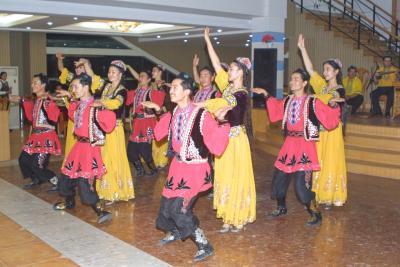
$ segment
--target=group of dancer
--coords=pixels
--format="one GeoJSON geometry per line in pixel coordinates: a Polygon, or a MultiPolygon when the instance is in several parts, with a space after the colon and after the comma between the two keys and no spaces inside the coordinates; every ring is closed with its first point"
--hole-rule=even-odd
{"type": "Polygon", "coordinates": [[[314,70],[304,44],[304,38],[300,35],[298,43],[306,68],[293,71],[290,80],[290,95],[281,100],[271,97],[265,88],[249,88],[248,82],[252,64],[248,58],[238,57],[226,67],[220,60],[211,42],[208,27],[204,32],[204,38],[212,66],[198,69],[199,59],[196,54],[193,60],[193,78],[187,73],[182,72],[168,84],[162,79],[163,67],[157,64],[151,72],[145,70],[138,72],[120,60],[111,61],[107,82],[94,73],[88,60],[80,59],[75,62],[75,73],[69,72],[63,65],[63,55],[57,54],[60,82],[68,85],[68,90],[58,90],[56,98],[46,91],[47,77],[42,74],[33,76],[31,87],[36,99],[13,97],[13,101],[21,101],[27,119],[32,122],[32,132],[22,151],[19,161],[22,175],[32,181],[24,187],[29,188],[48,181],[64,200],[54,204],[55,211],[75,208],[75,190],[77,186],[82,203],[91,206],[97,215],[99,224],[112,220],[112,214],[105,210],[105,205],[119,201],[127,201],[134,198],[134,188],[129,162],[133,164],[136,177],[158,175],[158,169],[170,164],[162,192],[159,212],[155,226],[167,234],[160,242],[164,245],[179,240],[192,239],[198,248],[193,260],[202,260],[213,254],[213,248],[200,227],[198,219],[193,212],[193,207],[200,194],[213,188],[213,205],[217,217],[222,219],[221,233],[242,231],[245,225],[256,221],[256,192],[249,138],[246,129],[251,91],[265,96],[268,115],[271,121],[281,120],[285,141],[275,163],[272,185],[272,198],[277,200],[278,207],[268,215],[278,217],[287,214],[286,193],[293,173],[297,197],[311,215],[307,225],[321,224],[322,216],[317,204],[342,206],[346,200],[346,170],[340,116],[340,104],[344,99],[341,84],[341,64],[337,59],[324,62],[324,79],[314,70]],[[55,130],[60,110],[56,103],[61,98],[67,108],[69,118],[65,149],[65,157],[61,167],[61,175],[57,175],[48,169],[50,155],[61,155],[61,146],[55,130]],[[130,106],[131,130],[127,146],[123,127],[124,109],[130,106]],[[138,81],[138,88],[128,91],[123,85],[123,79],[127,71],[138,81]],[[314,88],[315,95],[308,94],[310,84],[314,88]]]}

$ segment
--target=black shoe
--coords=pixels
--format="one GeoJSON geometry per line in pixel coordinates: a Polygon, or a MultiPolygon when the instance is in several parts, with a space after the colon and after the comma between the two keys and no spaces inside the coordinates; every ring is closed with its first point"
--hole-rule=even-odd
{"type": "Polygon", "coordinates": [[[97,224],[101,224],[112,220],[112,213],[109,212],[104,210],[100,201],[93,205],[92,206],[93,210],[95,211],[98,216],[97,224]]]}
{"type": "Polygon", "coordinates": [[[133,164],[136,170],[136,175],[137,177],[141,177],[145,175],[145,172],[141,161],[140,160],[136,160],[138,161],[133,162],[133,164]]]}
{"type": "Polygon", "coordinates": [[[97,223],[100,224],[102,224],[108,221],[111,221],[112,219],[112,213],[111,213],[107,211],[102,211],[99,216],[97,223]]]}
{"type": "Polygon", "coordinates": [[[192,234],[191,238],[196,244],[198,248],[198,250],[195,255],[193,259],[195,260],[193,261],[200,261],[205,259],[212,255],[214,250],[213,248],[206,238],[203,231],[199,228],[197,228],[194,233],[195,234],[192,234]]]}
{"type": "Polygon", "coordinates": [[[172,231],[167,233],[165,237],[162,239],[161,239],[159,243],[162,245],[165,245],[173,242],[179,240],[181,240],[181,236],[178,230],[174,230],[172,231]]]}
{"type": "Polygon", "coordinates": [[[53,185],[50,189],[47,190],[47,193],[53,193],[58,192],[58,186],[57,185],[53,185]]]}
{"type": "Polygon", "coordinates": [[[149,172],[145,174],[147,174],[147,176],[152,176],[150,177],[157,175],[158,173],[157,167],[155,165],[154,160],[153,160],[149,162],[146,162],[147,168],[148,166],[149,172]]]}
{"type": "Polygon", "coordinates": [[[306,225],[309,226],[313,226],[318,225],[322,223],[322,216],[320,212],[316,213],[314,213],[311,218],[307,221],[306,225]]]}
{"type": "Polygon", "coordinates": [[[58,202],[53,205],[53,209],[56,210],[60,210],[73,209],[75,206],[75,202],[74,198],[66,198],[66,200],[62,202],[58,202]]]}
{"type": "Polygon", "coordinates": [[[273,211],[268,214],[269,217],[277,217],[282,216],[287,214],[287,208],[285,207],[278,207],[277,209],[273,211]]]}
{"type": "Polygon", "coordinates": [[[23,189],[31,189],[39,185],[40,185],[40,181],[37,179],[33,179],[35,180],[31,180],[33,181],[23,186],[23,189]]]}

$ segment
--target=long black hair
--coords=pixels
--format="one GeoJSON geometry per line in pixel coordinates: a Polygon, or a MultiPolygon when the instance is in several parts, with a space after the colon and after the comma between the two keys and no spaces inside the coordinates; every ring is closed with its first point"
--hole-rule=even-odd
{"type": "Polygon", "coordinates": [[[338,74],[336,76],[336,81],[338,85],[343,85],[342,78],[343,77],[342,72],[342,68],[341,63],[338,63],[338,60],[334,59],[329,59],[324,62],[323,63],[323,67],[326,63],[327,64],[334,68],[334,70],[338,70],[338,74]]]}

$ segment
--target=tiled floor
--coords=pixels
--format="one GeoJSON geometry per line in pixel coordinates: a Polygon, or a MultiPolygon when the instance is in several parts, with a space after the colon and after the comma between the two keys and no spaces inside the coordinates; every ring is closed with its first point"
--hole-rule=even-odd
{"type": "MultiPolygon", "coordinates": [[[[210,201],[203,197],[198,200],[194,209],[207,236],[215,248],[215,255],[207,261],[195,265],[198,266],[400,266],[400,181],[364,175],[349,174],[348,192],[349,198],[346,206],[328,211],[323,210],[323,223],[320,227],[310,228],[303,225],[308,215],[297,201],[292,188],[288,191],[288,216],[274,220],[269,219],[264,215],[276,206],[270,199],[271,178],[274,158],[260,150],[254,150],[253,156],[257,193],[257,219],[255,223],[246,226],[244,232],[223,234],[217,232],[222,223],[216,218],[210,201]]],[[[70,214],[110,235],[160,259],[174,266],[190,266],[194,264],[192,257],[196,250],[192,241],[178,242],[162,247],[157,244],[164,234],[156,229],[154,223],[158,211],[160,195],[167,171],[162,171],[158,177],[134,179],[136,199],[128,202],[118,203],[108,209],[113,212],[113,222],[100,226],[96,224],[96,216],[89,207],[78,205],[70,214]]],[[[26,182],[22,179],[18,166],[14,165],[0,168],[0,177],[19,188],[26,182]]],[[[0,219],[0,265],[13,260],[13,253],[3,253],[3,244],[12,244],[17,237],[4,235],[8,230],[2,227],[4,215],[0,219]]],[[[61,199],[55,194],[47,194],[46,190],[50,185],[44,185],[28,192],[50,204],[61,199]]],[[[20,239],[35,243],[22,254],[40,257],[40,253],[36,253],[38,239],[31,235],[31,240],[23,230],[19,230],[23,232],[20,239]]],[[[60,161],[54,161],[49,166],[56,171],[60,170],[60,161]]],[[[54,251],[47,255],[55,255],[51,260],[57,260],[61,255],[54,251]]],[[[23,205],[29,210],[31,203],[27,200],[23,205]]],[[[14,148],[14,157],[18,155],[19,147],[14,148]]],[[[48,266],[57,266],[57,262],[50,262],[48,266]]],[[[46,212],[51,215],[54,211],[49,208],[46,212]]],[[[29,256],[22,256],[29,259],[29,263],[33,263],[29,256]]],[[[45,236],[52,237],[52,232],[45,236]]]]}
{"type": "MultiPolygon", "coordinates": [[[[264,215],[276,205],[270,198],[270,189],[273,157],[256,150],[253,154],[257,191],[257,220],[240,233],[221,234],[217,232],[221,225],[221,221],[215,218],[215,213],[212,209],[212,203],[204,197],[198,200],[195,211],[207,236],[215,247],[215,255],[207,261],[195,265],[198,266],[400,266],[400,256],[399,252],[400,242],[400,181],[368,176],[349,174],[349,200],[346,206],[328,211],[323,210],[324,221],[321,226],[313,228],[303,226],[307,216],[302,206],[297,202],[292,189],[289,190],[288,203],[289,212],[287,216],[276,220],[270,220],[264,215]]],[[[190,240],[174,243],[163,247],[158,245],[158,241],[163,237],[163,233],[154,228],[154,222],[158,211],[160,194],[164,182],[165,170],[158,177],[134,179],[136,194],[136,200],[117,204],[109,208],[114,216],[113,222],[100,226],[96,225],[96,216],[90,208],[78,205],[71,214],[103,231],[144,251],[174,266],[193,266],[192,257],[196,250],[194,245],[190,240]]],[[[5,180],[19,187],[27,181],[22,181],[18,166],[0,167],[0,176],[5,180]]],[[[56,195],[46,194],[47,184],[28,192],[52,204],[61,198],[56,195]]],[[[52,162],[51,169],[60,170],[59,162],[52,162]]]]}
{"type": "Polygon", "coordinates": [[[67,267],[72,266],[78,266],[70,260],[65,258],[58,252],[54,249],[28,231],[23,228],[8,217],[1,213],[0,214],[0,266],[43,266],[63,266],[67,267]]]}

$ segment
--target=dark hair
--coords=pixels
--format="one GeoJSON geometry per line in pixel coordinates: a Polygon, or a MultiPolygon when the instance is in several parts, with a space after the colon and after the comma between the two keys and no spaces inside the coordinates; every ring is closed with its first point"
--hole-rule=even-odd
{"type": "Polygon", "coordinates": [[[39,73],[32,76],[35,78],[39,78],[40,82],[45,85],[45,91],[47,91],[48,83],[49,83],[47,75],[43,73],[39,73]]]}
{"type": "Polygon", "coordinates": [[[292,76],[294,74],[299,74],[301,76],[302,80],[307,82],[307,84],[304,89],[304,91],[308,93],[309,92],[310,78],[310,74],[309,76],[308,72],[301,68],[299,68],[292,72],[292,76]]]}
{"type": "Polygon", "coordinates": [[[200,73],[205,70],[206,71],[208,71],[209,72],[211,76],[215,75],[215,74],[214,70],[210,67],[209,66],[205,66],[201,68],[199,72],[200,73]]]}
{"type": "Polygon", "coordinates": [[[249,69],[242,63],[235,59],[232,63],[236,64],[239,68],[240,69],[242,70],[243,74],[243,86],[247,88],[249,91],[249,69]]]}
{"type": "Polygon", "coordinates": [[[352,65],[350,66],[349,66],[347,70],[348,72],[353,69],[354,70],[357,72],[357,67],[352,65]]]}
{"type": "Polygon", "coordinates": [[[162,65],[158,65],[160,64],[156,65],[152,68],[156,68],[160,71],[164,72],[165,70],[162,65]]]}
{"type": "Polygon", "coordinates": [[[194,80],[188,73],[184,72],[180,72],[177,76],[176,79],[180,79],[181,80],[181,84],[184,90],[190,90],[192,94],[193,93],[195,89],[195,85],[196,87],[194,80]]]}
{"type": "Polygon", "coordinates": [[[81,74],[75,77],[74,80],[78,80],[79,82],[82,86],[86,86],[87,85],[89,89],[89,93],[92,94],[91,88],[92,82],[92,77],[85,73],[81,73],[81,74]]]}
{"type": "Polygon", "coordinates": [[[336,70],[338,70],[338,74],[336,76],[336,81],[338,85],[342,85],[342,75],[341,66],[334,60],[330,59],[323,62],[323,65],[327,64],[334,68],[336,70]]]}
{"type": "Polygon", "coordinates": [[[7,72],[3,71],[0,73],[0,77],[4,75],[5,73],[7,76],[7,72]]]}
{"type": "Polygon", "coordinates": [[[386,55],[387,56],[383,56],[382,59],[383,60],[387,59],[385,58],[390,58],[388,59],[392,60],[392,56],[386,55]]]}

